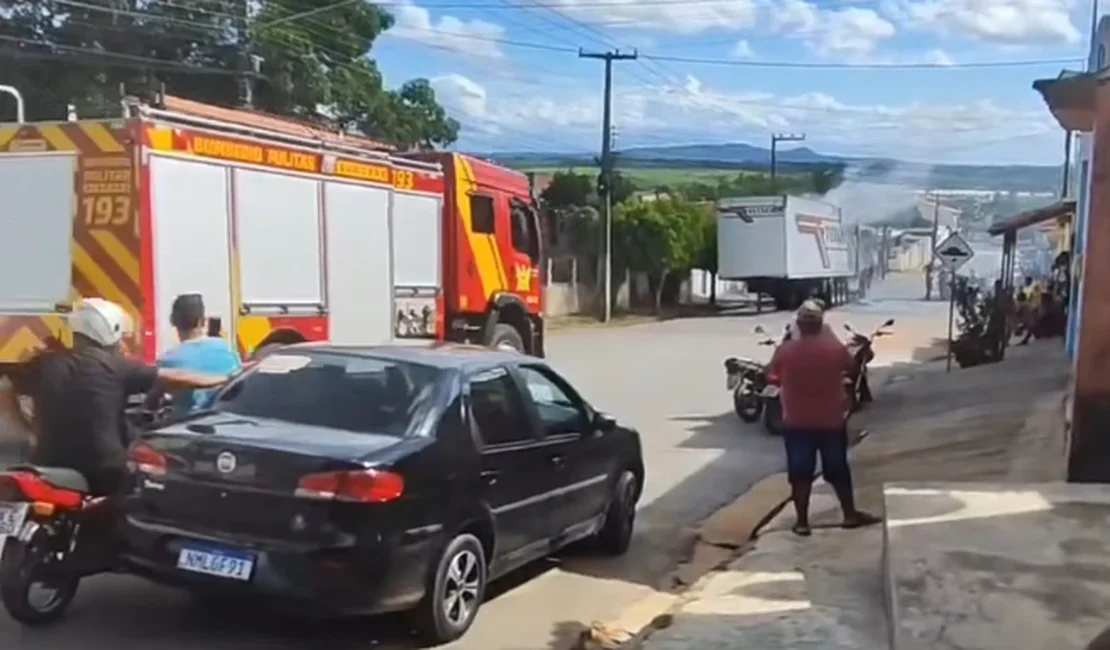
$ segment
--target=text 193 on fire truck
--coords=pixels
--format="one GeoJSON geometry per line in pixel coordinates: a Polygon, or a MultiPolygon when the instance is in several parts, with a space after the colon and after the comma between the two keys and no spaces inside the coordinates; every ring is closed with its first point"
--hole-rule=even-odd
{"type": "Polygon", "coordinates": [[[157,103],[129,102],[124,119],[0,125],[0,364],[16,363],[53,336],[68,344],[64,314],[79,297],[99,296],[122,304],[135,318],[134,350],[150,360],[178,342],[169,322],[170,304],[178,294],[198,292],[246,357],[272,344],[327,340],[340,344],[372,344],[405,339],[435,339],[511,347],[543,356],[543,288],[540,280],[541,230],[526,176],[456,152],[397,156],[369,139],[340,135],[253,111],[224,109],[164,95],[157,103]]]}

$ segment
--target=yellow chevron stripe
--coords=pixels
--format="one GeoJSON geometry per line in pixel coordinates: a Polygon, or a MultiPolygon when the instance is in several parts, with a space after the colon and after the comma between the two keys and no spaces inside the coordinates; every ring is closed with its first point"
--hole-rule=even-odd
{"type": "Polygon", "coordinates": [[[0,126],[0,149],[5,148],[16,135],[19,129],[17,126],[0,126]]]}
{"type": "Polygon", "coordinates": [[[5,341],[0,349],[0,360],[12,362],[23,360],[31,351],[44,345],[37,336],[27,326],[23,326],[5,341]]]}
{"type": "Polygon", "coordinates": [[[148,136],[151,148],[160,151],[171,151],[173,148],[173,130],[163,127],[148,127],[148,136]]]}
{"type": "Polygon", "coordinates": [[[248,354],[252,353],[258,346],[270,333],[272,329],[269,319],[264,316],[243,316],[238,319],[237,326],[237,331],[238,339],[244,351],[248,354]]]}
{"type": "Polygon", "coordinates": [[[136,310],[130,299],[103,270],[80,244],[74,241],[72,245],[73,262],[75,270],[85,277],[88,281],[101,296],[122,306],[133,314],[136,310]]]}
{"type": "Polygon", "coordinates": [[[102,123],[96,122],[79,122],[78,124],[82,130],[103,153],[123,153],[125,149],[112,134],[102,123]]]}
{"type": "Polygon", "coordinates": [[[478,188],[471,165],[461,156],[455,155],[457,208],[462,221],[463,230],[468,241],[478,272],[484,295],[487,298],[494,293],[507,288],[507,282],[502,273],[500,252],[495,235],[474,232],[470,197],[478,188]]]}
{"type": "Polygon", "coordinates": [[[140,274],[140,263],[133,254],[111,231],[100,229],[93,229],[89,233],[128,277],[134,279],[138,285],[140,274]]]}
{"type": "Polygon", "coordinates": [[[44,125],[37,128],[44,139],[48,141],[55,150],[60,151],[79,151],[78,147],[69,136],[65,134],[61,127],[54,125],[44,125]]]}

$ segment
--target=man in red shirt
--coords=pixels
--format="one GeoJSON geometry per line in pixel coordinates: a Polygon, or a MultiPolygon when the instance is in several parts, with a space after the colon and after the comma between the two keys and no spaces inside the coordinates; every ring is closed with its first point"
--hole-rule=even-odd
{"type": "Polygon", "coordinates": [[[852,482],[847,456],[848,444],[846,428],[847,396],[843,384],[843,377],[854,369],[854,360],[845,346],[825,327],[821,306],[813,301],[806,301],[798,312],[794,330],[798,334],[778,347],[770,363],[769,372],[780,384],[785,430],[783,436],[787,459],[788,476],[797,518],[793,531],[800,536],[809,536],[811,532],[808,515],[810,497],[819,454],[824,479],[834,488],[843,512],[843,528],[855,528],[880,522],[877,517],[858,510],[855,506],[852,482]]]}

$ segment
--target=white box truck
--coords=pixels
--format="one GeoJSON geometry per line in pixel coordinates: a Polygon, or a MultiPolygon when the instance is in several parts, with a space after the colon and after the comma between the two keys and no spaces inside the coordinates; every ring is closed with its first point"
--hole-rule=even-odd
{"type": "Polygon", "coordinates": [[[840,207],[814,199],[779,195],[721,199],[718,203],[718,265],[720,279],[744,281],[750,293],[770,296],[778,309],[794,309],[808,297],[820,297],[829,307],[848,300],[848,280],[856,276],[854,247],[851,234],[843,228],[840,207]]]}

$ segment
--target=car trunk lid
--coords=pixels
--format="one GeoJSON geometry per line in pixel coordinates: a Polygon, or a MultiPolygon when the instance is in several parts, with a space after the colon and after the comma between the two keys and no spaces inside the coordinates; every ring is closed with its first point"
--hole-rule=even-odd
{"type": "Polygon", "coordinates": [[[226,414],[212,414],[145,435],[144,443],[167,458],[165,475],[144,477],[139,481],[140,509],[145,516],[168,525],[219,534],[246,535],[300,542],[323,539],[334,533],[330,516],[334,503],[296,497],[296,491],[301,478],[314,473],[363,469],[373,464],[376,455],[400,443],[400,437],[350,432],[226,414]]]}

